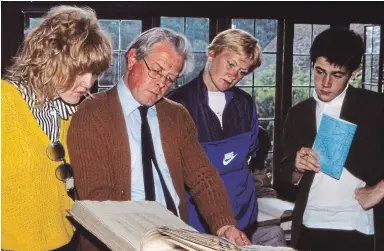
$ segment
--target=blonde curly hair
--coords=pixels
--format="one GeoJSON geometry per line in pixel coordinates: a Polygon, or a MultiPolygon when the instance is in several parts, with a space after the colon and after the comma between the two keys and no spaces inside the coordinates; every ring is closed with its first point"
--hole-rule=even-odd
{"type": "Polygon", "coordinates": [[[57,90],[67,91],[73,87],[76,76],[87,73],[99,75],[108,69],[112,59],[112,43],[110,37],[99,27],[97,18],[95,13],[91,8],[87,7],[82,8],[62,5],[51,9],[43,18],[40,24],[28,32],[14,60],[14,64],[7,69],[7,73],[5,77],[19,85],[29,85],[37,97],[37,105],[41,107],[47,99],[52,101],[57,95],[57,90]]]}

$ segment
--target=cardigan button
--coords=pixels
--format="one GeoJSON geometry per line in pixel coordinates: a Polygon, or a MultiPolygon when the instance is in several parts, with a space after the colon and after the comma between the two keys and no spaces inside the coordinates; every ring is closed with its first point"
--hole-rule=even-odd
{"type": "Polygon", "coordinates": [[[121,195],[124,195],[125,192],[123,191],[125,190],[121,190],[121,195]]]}

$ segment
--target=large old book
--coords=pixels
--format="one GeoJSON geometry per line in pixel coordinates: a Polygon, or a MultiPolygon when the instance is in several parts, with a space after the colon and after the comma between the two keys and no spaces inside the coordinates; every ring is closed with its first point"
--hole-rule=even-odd
{"type": "Polygon", "coordinates": [[[70,213],[73,217],[78,222],[105,244],[112,250],[117,251],[123,250],[132,251],[148,251],[152,250],[156,251],[171,250],[198,250],[207,251],[218,250],[274,251],[290,251],[294,249],[284,247],[250,246],[240,247],[225,239],[211,235],[198,233],[196,230],[189,226],[161,205],[155,202],[136,202],[130,201],[118,202],[106,201],[102,202],[94,201],[75,201],[70,213]]]}
{"type": "Polygon", "coordinates": [[[313,147],[313,149],[320,157],[320,171],[336,179],[340,179],[349,151],[357,126],[357,125],[344,120],[338,118],[332,117],[326,114],[323,114],[320,123],[313,147]]]}
{"type": "Polygon", "coordinates": [[[260,226],[272,224],[279,224],[283,222],[291,220],[291,216],[294,208],[294,203],[286,201],[276,198],[258,198],[258,219],[257,217],[258,225],[260,226]]]}

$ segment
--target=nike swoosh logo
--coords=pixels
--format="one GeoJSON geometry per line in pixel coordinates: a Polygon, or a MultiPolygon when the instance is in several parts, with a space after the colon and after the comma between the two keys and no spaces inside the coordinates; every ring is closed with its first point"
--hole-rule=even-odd
{"type": "Polygon", "coordinates": [[[223,161],[223,165],[228,165],[238,154],[238,153],[234,155],[227,159],[224,158],[223,161]]]}

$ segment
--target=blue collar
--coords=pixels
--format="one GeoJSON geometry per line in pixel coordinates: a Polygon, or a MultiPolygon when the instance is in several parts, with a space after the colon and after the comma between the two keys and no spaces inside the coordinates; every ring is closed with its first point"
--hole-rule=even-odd
{"type": "MultiPolygon", "coordinates": [[[[138,109],[138,107],[142,105],[134,99],[130,90],[125,84],[123,80],[123,78],[121,78],[118,83],[117,86],[117,90],[121,105],[122,105],[123,112],[125,117],[127,117],[133,112],[138,109]]],[[[156,109],[154,104],[153,106],[149,107],[148,111],[148,115],[152,117],[152,116],[156,116],[156,109]]]]}

